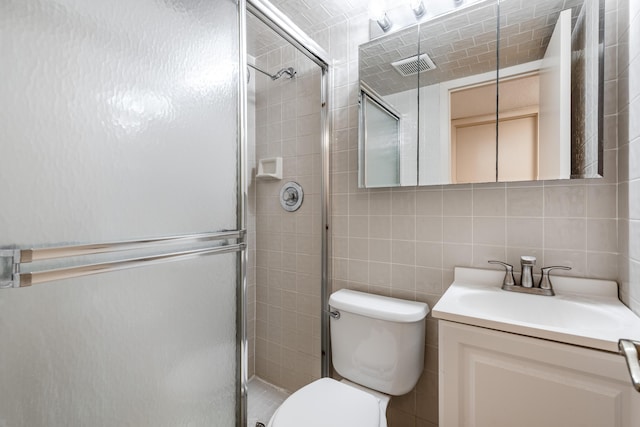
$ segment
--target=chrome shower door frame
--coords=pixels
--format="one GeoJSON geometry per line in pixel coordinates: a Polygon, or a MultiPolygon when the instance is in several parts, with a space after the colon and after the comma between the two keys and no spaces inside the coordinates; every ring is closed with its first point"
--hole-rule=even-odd
{"type": "MultiPolygon", "coordinates": [[[[321,196],[322,241],[321,246],[321,299],[322,303],[321,322],[321,374],[324,378],[330,374],[330,351],[328,307],[328,299],[331,287],[329,254],[330,250],[329,226],[330,204],[329,190],[330,128],[329,102],[330,98],[330,63],[328,53],[323,49],[280,11],[266,0],[239,0],[240,61],[239,78],[239,125],[240,147],[239,184],[241,184],[239,198],[239,229],[246,229],[246,211],[245,206],[247,195],[246,166],[247,104],[247,75],[246,12],[250,13],[294,46],[321,68],[321,157],[322,161],[321,196]]],[[[238,425],[244,427],[247,421],[248,344],[246,329],[247,286],[246,279],[246,250],[239,264],[239,272],[242,272],[242,283],[239,287],[239,329],[242,333],[240,352],[239,410],[238,425]]]]}

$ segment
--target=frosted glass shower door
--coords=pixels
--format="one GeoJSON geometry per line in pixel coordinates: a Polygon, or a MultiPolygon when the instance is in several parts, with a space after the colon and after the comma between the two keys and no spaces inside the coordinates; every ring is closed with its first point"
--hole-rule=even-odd
{"type": "MultiPolygon", "coordinates": [[[[223,241],[179,241],[168,248],[154,245],[85,257],[70,257],[20,264],[22,276],[12,275],[10,250],[138,241],[237,229],[238,19],[236,1],[183,2],[148,0],[12,0],[0,2],[0,55],[3,59],[0,99],[0,285],[24,283],[30,272],[98,263],[115,263],[122,259],[160,257],[229,244],[223,241]]],[[[26,288],[0,288],[0,427],[111,426],[236,426],[237,375],[236,276],[239,251],[37,284],[26,288]]]]}
{"type": "Polygon", "coordinates": [[[30,288],[0,289],[0,427],[72,427],[117,426],[145,427],[206,426],[235,427],[236,401],[235,254],[221,254],[195,259],[35,285],[30,288]]]}

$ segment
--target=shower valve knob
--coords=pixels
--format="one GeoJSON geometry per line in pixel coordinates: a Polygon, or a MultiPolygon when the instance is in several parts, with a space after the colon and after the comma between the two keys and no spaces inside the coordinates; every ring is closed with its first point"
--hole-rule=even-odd
{"type": "Polygon", "coordinates": [[[287,183],[281,188],[280,195],[280,202],[283,209],[290,212],[296,211],[301,205],[303,200],[303,191],[302,186],[292,181],[287,183]]]}

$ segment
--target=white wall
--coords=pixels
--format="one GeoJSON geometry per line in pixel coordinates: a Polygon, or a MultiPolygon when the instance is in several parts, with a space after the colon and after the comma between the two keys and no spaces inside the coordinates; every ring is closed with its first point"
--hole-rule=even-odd
{"type": "Polygon", "coordinates": [[[418,99],[416,90],[411,90],[385,96],[384,99],[391,105],[401,114],[400,127],[400,185],[416,185],[417,181],[417,163],[418,137],[417,105],[418,99]]]}
{"type": "Polygon", "coordinates": [[[410,186],[415,185],[419,182],[442,183],[449,179],[448,156],[449,146],[443,147],[440,135],[440,84],[420,88],[419,98],[416,89],[385,96],[384,98],[402,114],[401,182],[403,186],[410,186]],[[418,98],[420,103],[420,117],[419,142],[418,140],[418,98]],[[420,162],[420,167],[418,170],[418,151],[420,162]]]}

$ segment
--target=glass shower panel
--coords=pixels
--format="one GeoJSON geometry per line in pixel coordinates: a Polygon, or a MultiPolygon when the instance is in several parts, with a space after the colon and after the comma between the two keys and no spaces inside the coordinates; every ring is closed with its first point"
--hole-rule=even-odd
{"type": "Polygon", "coordinates": [[[10,1],[0,3],[1,54],[5,64],[0,91],[1,107],[0,130],[0,199],[4,208],[0,211],[0,242],[33,245],[42,242],[84,242],[118,240],[135,236],[157,236],[236,228],[236,170],[238,35],[236,3],[230,0],[207,2],[69,0],[62,3],[51,0],[10,1]]]}
{"type": "Polygon", "coordinates": [[[235,254],[225,254],[69,280],[47,283],[23,289],[0,290],[0,341],[2,349],[0,372],[0,426],[173,426],[182,425],[233,427],[235,422],[236,351],[235,254]]]}
{"type": "MultiPolygon", "coordinates": [[[[237,228],[238,18],[236,1],[190,2],[168,1],[29,0],[0,2],[0,53],[4,65],[0,96],[0,249],[65,246],[72,242],[89,244],[233,229],[237,228]]],[[[230,427],[236,425],[236,254],[226,254],[36,285],[29,288],[0,289],[0,426],[146,426],[211,425],[230,427]]],[[[158,255],[164,249],[155,247],[88,257],[91,262],[158,255]]],[[[47,262],[45,268],[63,268],[83,262],[76,257],[47,262]]],[[[0,257],[0,282],[6,279],[10,257],[0,257]]],[[[190,250],[212,242],[172,245],[173,250],[190,250]]]]}
{"type": "Polygon", "coordinates": [[[252,178],[254,185],[249,187],[249,236],[255,233],[256,244],[255,259],[251,260],[247,282],[256,284],[254,290],[250,289],[250,296],[255,293],[255,318],[249,318],[250,343],[255,341],[255,357],[249,357],[254,360],[256,376],[292,392],[320,377],[321,285],[322,216],[321,199],[322,167],[321,94],[322,72],[321,68],[259,20],[249,13],[247,41],[250,67],[250,79],[249,108],[255,111],[255,126],[247,132],[255,135],[255,148],[249,147],[249,154],[255,149],[255,160],[282,156],[283,164],[283,180],[264,180],[252,178]],[[303,188],[304,198],[300,210],[288,212],[281,208],[278,198],[282,186],[289,181],[297,182],[303,188]],[[276,79],[270,78],[289,66],[295,70],[294,78],[285,72],[276,79]]]}

